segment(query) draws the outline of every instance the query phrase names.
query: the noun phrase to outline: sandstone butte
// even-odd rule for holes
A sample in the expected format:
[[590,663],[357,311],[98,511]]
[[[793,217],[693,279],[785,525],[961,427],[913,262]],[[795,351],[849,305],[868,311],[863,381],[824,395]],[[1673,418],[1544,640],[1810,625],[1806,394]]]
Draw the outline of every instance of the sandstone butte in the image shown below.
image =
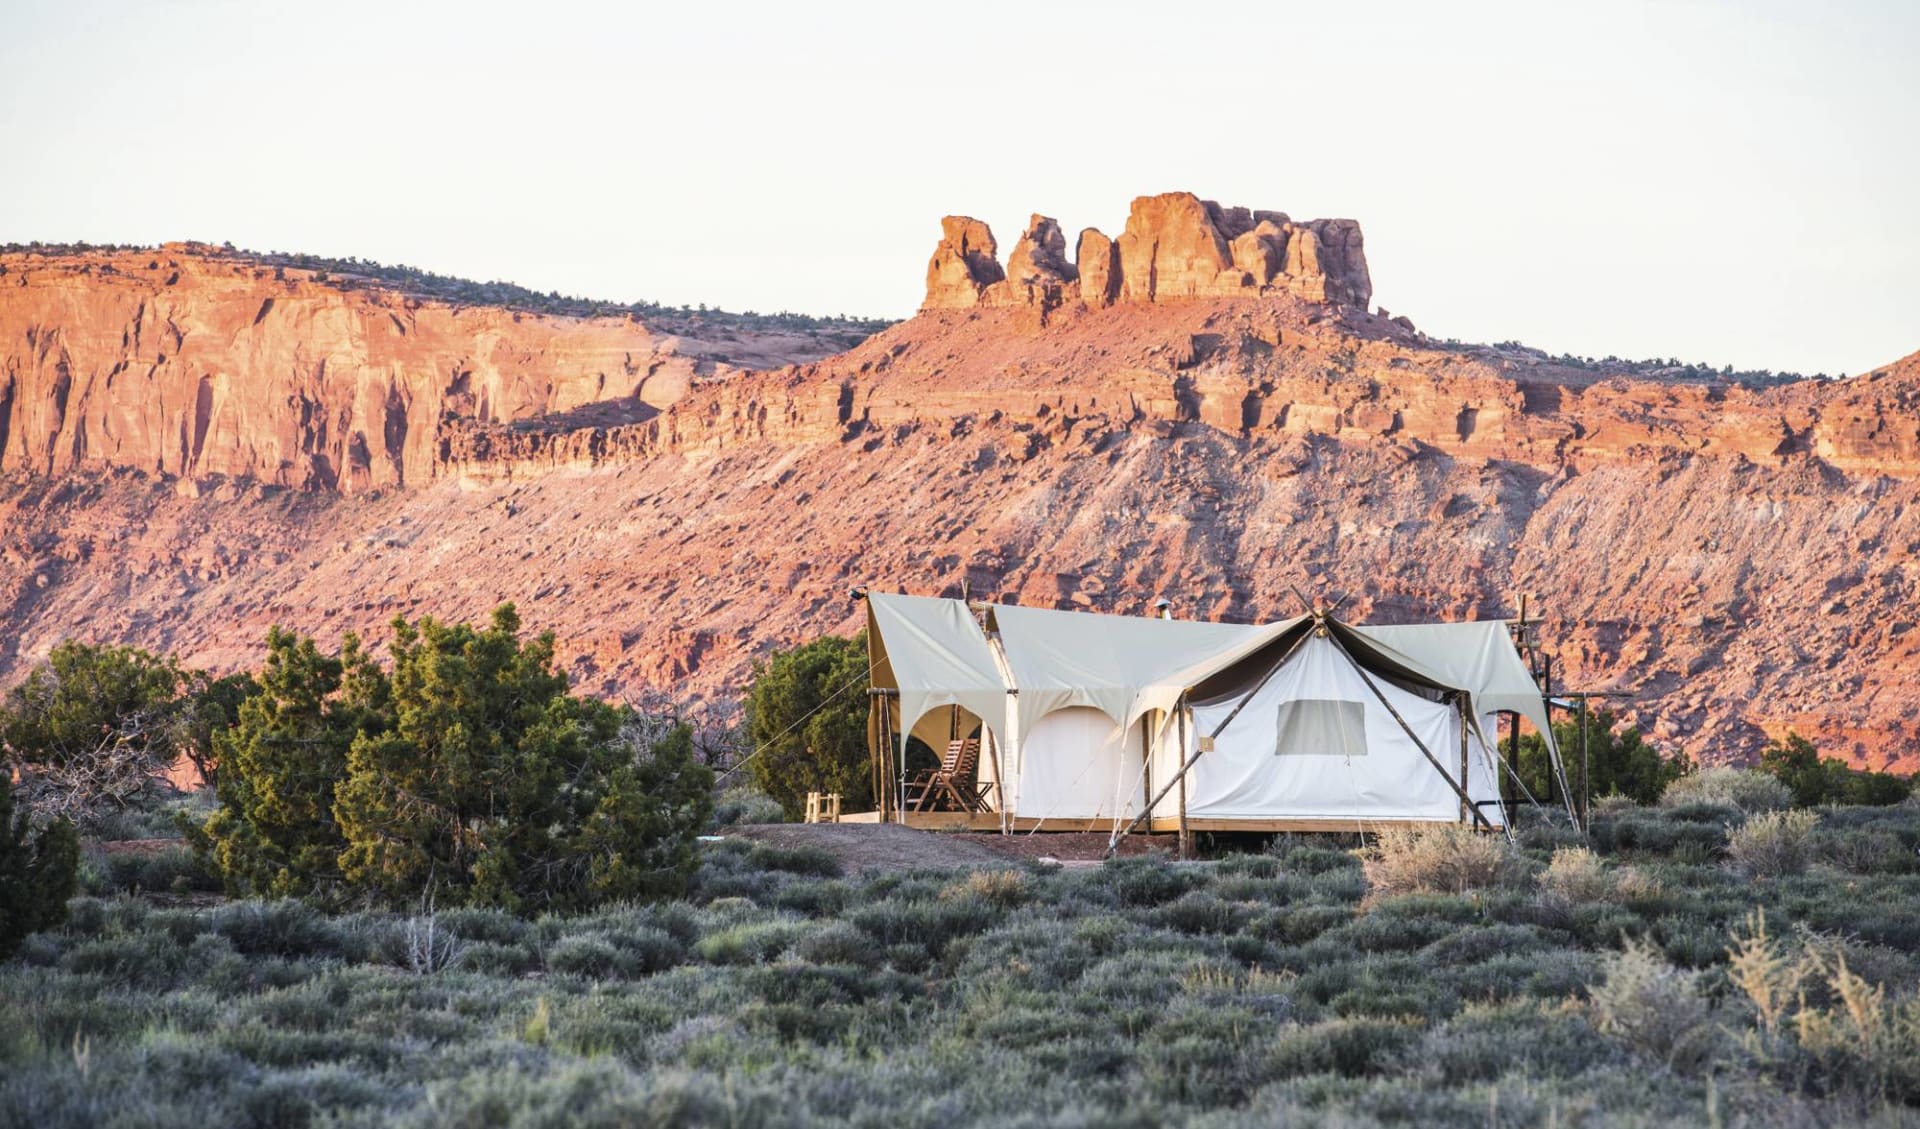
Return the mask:
[[220,670],[256,665],[270,623],[336,639],[350,628],[379,640],[394,614],[474,618],[510,598],[530,625],[554,630],[576,685],[616,699],[662,690],[683,702],[729,701],[766,649],[862,623],[851,586],[1138,613],[1164,594],[1187,617],[1254,621],[1295,611],[1292,589],[1348,596],[1351,615],[1376,621],[1509,615],[1519,592],[1534,593],[1562,686],[1632,691],[1623,707],[1662,745],[1714,761],[1744,756],[1789,728],[1860,764],[1920,770],[1920,353],[1850,380],[1771,384],[1664,380],[1554,363],[1532,349],[1444,344],[1365,306],[1371,292],[1358,225],[1228,208],[1172,193],[1138,200],[1118,238],[1036,217],[1003,264],[987,225],[959,216],[943,221],[921,313],[844,351],[806,335],[665,336],[629,319],[570,319],[447,305],[366,286],[348,288],[190,248],[0,259],[0,682],[15,677],[63,636],[141,643]]

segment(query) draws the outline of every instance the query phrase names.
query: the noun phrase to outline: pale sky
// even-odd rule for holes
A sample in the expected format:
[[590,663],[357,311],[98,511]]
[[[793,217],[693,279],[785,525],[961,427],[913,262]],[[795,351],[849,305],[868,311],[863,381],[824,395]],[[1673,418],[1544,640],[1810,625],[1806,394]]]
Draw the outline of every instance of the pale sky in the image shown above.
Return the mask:
[[1920,2],[1327,3],[609,4],[0,1],[0,241],[156,242],[184,238],[379,260],[599,298],[896,317],[915,309],[941,214],[967,213],[989,221],[1006,254],[1032,211],[1117,234],[1133,196],[1176,189],[1303,218],[1350,215],[1363,223],[1378,302],[1440,336],[1761,368],[1858,372],[1920,349]]

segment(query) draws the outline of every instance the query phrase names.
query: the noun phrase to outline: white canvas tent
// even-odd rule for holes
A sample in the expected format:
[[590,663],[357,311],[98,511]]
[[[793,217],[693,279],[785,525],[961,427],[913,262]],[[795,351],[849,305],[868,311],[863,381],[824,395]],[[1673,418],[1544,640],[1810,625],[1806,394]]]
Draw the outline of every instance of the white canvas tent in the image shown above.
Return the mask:
[[1502,825],[1497,762],[1474,711],[1471,687],[1446,678],[1403,653],[1374,645],[1333,620],[1302,626],[1278,654],[1273,646],[1213,670],[1192,689],[1179,738],[1158,743],[1162,775],[1170,780],[1186,763],[1183,809],[1172,811],[1164,800],[1154,814],[1204,823],[1284,820],[1306,826],[1393,822],[1451,822],[1465,820],[1489,827]]
[[875,594],[868,597],[877,780],[898,781],[909,734],[939,750],[948,737],[978,733],[984,745],[980,774],[999,825],[1028,828],[1131,824],[1151,806],[1151,827],[1313,826],[1470,818],[1485,827],[1501,824],[1494,715],[1515,710],[1550,736],[1545,705],[1500,622],[1360,628],[1315,615],[1258,626],[1167,620],[995,605],[985,608],[985,630],[963,601]]

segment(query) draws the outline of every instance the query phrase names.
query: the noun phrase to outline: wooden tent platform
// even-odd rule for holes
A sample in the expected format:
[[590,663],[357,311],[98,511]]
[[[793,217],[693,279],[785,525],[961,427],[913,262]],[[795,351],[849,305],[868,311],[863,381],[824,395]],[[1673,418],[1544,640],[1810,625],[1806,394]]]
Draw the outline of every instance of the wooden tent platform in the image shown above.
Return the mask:
[[[1190,832],[1246,832],[1251,833],[1306,832],[1339,833],[1373,832],[1392,827],[1426,825],[1430,821],[1366,820],[1347,818],[1286,818],[1278,819],[1189,819],[1187,826]],[[1001,828],[999,812],[906,812],[903,824],[912,828],[934,831],[999,832]],[[1112,832],[1115,822],[1112,818],[1084,819],[1047,818],[1043,820],[1017,817],[1010,822],[1014,832]],[[1178,817],[1155,818],[1141,828],[1155,833],[1176,833],[1180,830]],[[883,821],[877,811],[842,814],[837,821],[844,824],[877,824]]]

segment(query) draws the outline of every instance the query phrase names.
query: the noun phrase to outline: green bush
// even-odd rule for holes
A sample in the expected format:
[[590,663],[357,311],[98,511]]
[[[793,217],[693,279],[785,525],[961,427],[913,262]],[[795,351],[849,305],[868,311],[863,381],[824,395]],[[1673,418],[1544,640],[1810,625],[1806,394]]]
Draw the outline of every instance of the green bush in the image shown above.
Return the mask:
[[16,807],[5,764],[0,764],[0,961],[14,954],[28,935],[66,921],[69,900],[76,890],[80,854],[78,837],[72,824],[63,818],[35,831],[29,813]]
[[1885,773],[1855,769],[1836,758],[1822,758],[1812,742],[1791,732],[1784,739],[1772,742],[1762,751],[1760,764],[1763,771],[1776,777],[1790,790],[1796,806],[1811,807],[1829,804],[1866,805],[1888,805],[1900,803],[1914,794],[1914,780]]
[[[1589,716],[1586,727],[1588,780],[1587,793],[1595,797],[1622,796],[1643,804],[1655,804],[1667,787],[1691,771],[1691,764],[1681,757],[1668,758],[1644,741],[1637,729],[1624,724],[1611,712],[1602,708]],[[1518,772],[1534,796],[1558,795],[1544,740],[1537,734],[1529,733],[1522,736]],[[1569,785],[1578,788],[1580,726],[1577,719],[1553,723],[1555,738],[1567,768]]]

